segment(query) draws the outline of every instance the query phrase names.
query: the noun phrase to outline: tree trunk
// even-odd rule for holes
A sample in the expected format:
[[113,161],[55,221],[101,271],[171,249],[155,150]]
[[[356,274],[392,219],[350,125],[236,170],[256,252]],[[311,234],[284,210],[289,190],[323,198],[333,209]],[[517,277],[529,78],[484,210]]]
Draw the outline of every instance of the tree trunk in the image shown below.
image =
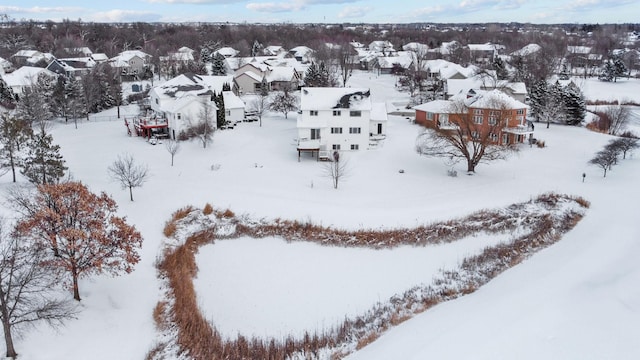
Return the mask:
[[18,354],[15,350],[13,342],[11,328],[9,312],[5,300],[5,295],[3,291],[0,291],[0,295],[2,298],[0,303],[2,318],[2,322],[5,340],[6,348],[6,357],[11,358],[16,358]]
[[467,172],[475,172],[475,168],[476,164],[471,160],[468,160],[467,163]]
[[130,200],[133,201],[134,201],[132,191],[132,186],[129,186],[130,196]]
[[79,294],[78,277],[77,270],[75,265],[73,265],[72,268],[73,288],[73,296],[75,300],[80,301],[81,301],[80,295]]

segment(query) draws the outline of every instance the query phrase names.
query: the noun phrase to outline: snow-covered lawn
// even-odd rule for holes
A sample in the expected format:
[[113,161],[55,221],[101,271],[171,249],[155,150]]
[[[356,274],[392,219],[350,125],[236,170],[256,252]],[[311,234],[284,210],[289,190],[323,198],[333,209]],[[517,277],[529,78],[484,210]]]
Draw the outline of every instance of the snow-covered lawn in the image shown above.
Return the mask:
[[[94,191],[106,191],[118,201],[121,211],[144,234],[143,259],[132,274],[111,279],[105,276],[83,280],[80,285],[83,309],[78,319],[55,331],[42,326],[26,333],[15,345],[23,360],[58,359],[142,359],[157,340],[151,313],[161,294],[154,264],[163,246],[163,224],[176,209],[191,204],[201,207],[206,203],[257,218],[298,220],[347,229],[408,227],[462,216],[480,209],[498,207],[527,200],[547,191],[583,196],[593,204],[583,220],[563,240],[495,279],[476,293],[436,307],[394,329],[352,357],[364,359],[459,358],[489,359],[592,358],[639,359],[640,284],[640,231],[637,222],[639,163],[637,155],[618,164],[604,179],[599,169],[586,163],[611,137],[574,127],[536,126],[536,138],[546,141],[547,148],[523,146],[519,154],[507,161],[478,166],[476,175],[466,176],[462,165],[455,167],[459,177],[447,177],[448,168],[441,160],[419,157],[412,148],[420,128],[399,116],[389,117],[388,136],[380,149],[344,154],[349,163],[349,175],[336,191],[323,173],[323,164],[305,156],[297,162],[295,117],[265,116],[261,128],[257,122],[240,124],[236,129],[217,132],[213,145],[204,150],[196,143],[183,143],[172,168],[164,145],[151,145],[139,138],[128,137],[122,121],[87,122],[78,126],[59,124],[52,129],[55,142],[60,144],[72,176],[88,185]],[[470,247],[457,250],[442,246],[447,255],[435,255],[433,248],[404,248],[386,251],[323,248],[310,244],[289,244],[276,239],[253,240],[248,238],[218,242],[200,250],[198,284],[203,308],[212,305],[209,318],[226,333],[282,334],[321,327],[430,277],[429,269],[453,263],[474,250]],[[128,200],[128,193],[108,178],[106,167],[125,151],[150,168],[151,177],[144,187],[134,190],[135,203]],[[371,88],[374,101],[401,102],[408,98],[393,89],[394,77],[357,72],[347,85]],[[294,283],[305,274],[319,282],[308,298]],[[613,95],[613,89],[590,82],[587,97],[598,99]],[[342,302],[335,295],[341,291],[358,299]],[[625,89],[638,100],[638,83]],[[2,188],[11,186],[8,174],[0,179]],[[278,296],[291,287],[291,296]],[[248,300],[260,299],[260,308]],[[428,261],[438,256],[439,264]],[[136,112],[134,106],[123,111]]]

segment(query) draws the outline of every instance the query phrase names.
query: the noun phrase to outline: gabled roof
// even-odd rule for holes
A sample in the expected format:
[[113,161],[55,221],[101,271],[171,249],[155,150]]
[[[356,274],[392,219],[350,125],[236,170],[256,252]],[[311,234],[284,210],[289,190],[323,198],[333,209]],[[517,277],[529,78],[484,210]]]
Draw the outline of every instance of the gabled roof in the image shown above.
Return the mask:
[[539,45],[534,43],[532,43],[522,47],[522,48],[511,53],[512,56],[526,56],[537,52],[541,50],[543,48]]
[[413,58],[410,54],[406,52],[402,52],[397,56],[392,56],[386,57],[382,56],[377,58],[378,64],[380,68],[392,68],[394,64],[399,64],[402,68],[407,69],[411,66],[413,62]]
[[2,75],[8,86],[30,86],[35,84],[40,74],[44,74],[54,78],[56,75],[55,73],[49,70],[39,67],[23,66],[9,74]]
[[280,66],[276,67],[272,67],[268,73],[266,77],[267,82],[271,82],[278,81],[282,82],[287,81],[291,81],[295,79],[295,69],[291,67],[285,66]]
[[223,83],[233,84],[233,76],[204,76],[188,73],[186,74],[182,74],[162,84],[157,86],[152,89],[159,98],[181,98],[185,96],[197,96],[222,92]]
[[362,110],[371,110],[372,106],[370,96],[370,90],[367,88],[342,88],[320,87],[303,87],[301,90],[301,101],[300,110],[324,110],[339,109]]
[[237,109],[241,108],[243,109],[245,108],[245,104],[240,97],[239,97],[232,92],[230,91],[224,91],[223,94],[223,100],[225,108],[226,109]]
[[411,42],[402,46],[403,51],[411,51],[421,53],[426,53],[429,48],[429,46],[428,45],[416,42]]
[[433,73],[439,73],[443,79],[447,79],[453,76],[458,73],[466,77],[471,77],[476,71],[477,67],[471,65],[467,67],[464,67],[458,64],[441,59],[435,59],[433,60],[427,60],[422,62],[422,68],[424,71],[428,70]]
[[471,108],[492,109],[496,109],[496,105],[503,106],[509,109],[527,109],[529,106],[515,99],[501,91],[496,89],[488,91],[475,90],[476,95],[465,99],[465,105]]
[[442,114],[451,113],[451,101],[447,100],[434,100],[423,104],[419,105],[413,107],[413,109],[426,112]]
[[146,59],[151,57],[151,55],[139,50],[127,50],[122,52],[117,56],[113,59],[117,58],[124,61],[128,61],[132,58],[137,56],[138,57],[144,59]]
[[109,58],[108,57],[105,53],[93,53],[91,56],[92,59],[97,62],[103,62],[108,61]]
[[224,56],[225,57],[235,57],[238,53],[239,55],[239,51],[234,49],[230,47],[223,47],[219,49],[215,51],[214,50],[214,54],[219,54]]

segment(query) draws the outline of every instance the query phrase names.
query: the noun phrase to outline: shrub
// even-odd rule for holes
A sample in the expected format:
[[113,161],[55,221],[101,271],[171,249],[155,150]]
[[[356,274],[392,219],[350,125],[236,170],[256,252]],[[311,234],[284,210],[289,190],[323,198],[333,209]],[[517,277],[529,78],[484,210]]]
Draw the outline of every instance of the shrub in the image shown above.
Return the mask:
[[213,208],[208,202],[203,209],[203,214],[205,215],[209,215],[213,213]]
[[536,142],[536,146],[539,148],[544,148],[546,146],[545,141],[539,140]]

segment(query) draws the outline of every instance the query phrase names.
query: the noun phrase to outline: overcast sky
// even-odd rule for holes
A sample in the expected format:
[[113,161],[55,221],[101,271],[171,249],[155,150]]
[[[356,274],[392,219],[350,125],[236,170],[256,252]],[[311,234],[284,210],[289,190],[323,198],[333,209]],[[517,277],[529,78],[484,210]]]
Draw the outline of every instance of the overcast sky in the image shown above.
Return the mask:
[[17,20],[26,19],[59,21],[63,19],[103,22],[173,22],[194,21],[217,22],[256,22],[271,23],[278,22],[301,23],[393,23],[426,22],[445,23],[488,22],[573,23],[640,23],[640,0],[456,0],[452,1],[436,0],[190,0],[3,0],[7,5],[0,5],[0,13]]

